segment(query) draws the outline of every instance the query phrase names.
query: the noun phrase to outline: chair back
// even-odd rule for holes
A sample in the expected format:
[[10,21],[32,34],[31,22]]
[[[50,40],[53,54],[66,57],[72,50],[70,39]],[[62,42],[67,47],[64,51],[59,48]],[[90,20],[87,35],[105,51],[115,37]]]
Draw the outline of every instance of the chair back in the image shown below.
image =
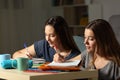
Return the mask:
[[82,36],[73,36],[75,42],[81,52],[85,50],[84,39]]

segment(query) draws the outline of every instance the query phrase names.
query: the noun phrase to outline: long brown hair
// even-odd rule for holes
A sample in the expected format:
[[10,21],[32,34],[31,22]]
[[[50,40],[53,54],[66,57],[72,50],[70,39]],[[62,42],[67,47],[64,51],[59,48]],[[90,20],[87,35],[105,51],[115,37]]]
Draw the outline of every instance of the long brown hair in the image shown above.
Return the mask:
[[116,38],[116,37],[110,24],[105,20],[101,19],[98,19],[94,20],[88,24],[86,28],[89,29],[91,29],[93,32],[95,36],[98,47],[98,50],[96,51],[100,52],[102,53],[98,53],[99,55],[109,60],[111,60],[116,63],[120,66],[120,45]]
[[62,45],[64,49],[69,50],[74,49],[80,51],[77,46],[75,42],[74,41],[72,34],[70,33],[68,25],[64,18],[60,16],[52,16],[54,17],[50,17],[46,22],[45,25],[50,25],[54,27],[52,28],[54,28],[57,35],[58,35]]

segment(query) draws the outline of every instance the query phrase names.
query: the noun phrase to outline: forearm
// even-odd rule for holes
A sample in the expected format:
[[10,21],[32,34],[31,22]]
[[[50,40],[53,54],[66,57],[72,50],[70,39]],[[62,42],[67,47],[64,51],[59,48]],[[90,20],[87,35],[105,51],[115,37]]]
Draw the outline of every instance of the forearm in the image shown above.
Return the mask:
[[13,52],[12,58],[14,59],[20,57],[29,57],[23,52],[22,52],[19,50],[20,51],[16,51],[14,54]]
[[18,57],[26,57],[32,59],[33,56],[37,56],[36,55],[34,48],[34,45],[32,45],[28,47],[17,51],[14,53],[13,54],[12,58],[14,59]]

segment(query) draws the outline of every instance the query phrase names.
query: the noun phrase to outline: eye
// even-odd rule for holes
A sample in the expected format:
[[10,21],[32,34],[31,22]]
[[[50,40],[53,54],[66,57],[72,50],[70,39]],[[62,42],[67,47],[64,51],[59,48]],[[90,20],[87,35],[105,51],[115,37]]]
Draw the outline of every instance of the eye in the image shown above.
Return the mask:
[[96,39],[93,37],[88,37],[88,39],[92,41]]
[[55,37],[57,35],[52,34],[48,35],[51,37]]

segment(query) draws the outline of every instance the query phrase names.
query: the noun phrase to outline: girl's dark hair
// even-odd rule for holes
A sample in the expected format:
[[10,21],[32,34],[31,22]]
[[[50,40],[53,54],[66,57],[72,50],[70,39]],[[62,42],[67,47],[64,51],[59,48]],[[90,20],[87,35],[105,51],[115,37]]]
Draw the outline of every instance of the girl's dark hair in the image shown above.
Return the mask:
[[60,16],[54,16],[50,18],[46,21],[45,25],[49,25],[53,26],[57,35],[58,35],[62,45],[64,49],[69,50],[74,49],[79,51],[78,47],[77,46],[74,41],[73,37],[70,32],[69,29],[68,25],[64,18]]
[[95,38],[97,42],[98,50],[97,51],[101,53],[97,53],[101,56],[104,57],[109,60],[111,60],[118,64],[120,67],[120,45],[116,38],[116,37],[110,24],[105,20],[101,19],[97,19],[91,22],[87,25],[86,29],[91,29],[93,32],[95,36]]

